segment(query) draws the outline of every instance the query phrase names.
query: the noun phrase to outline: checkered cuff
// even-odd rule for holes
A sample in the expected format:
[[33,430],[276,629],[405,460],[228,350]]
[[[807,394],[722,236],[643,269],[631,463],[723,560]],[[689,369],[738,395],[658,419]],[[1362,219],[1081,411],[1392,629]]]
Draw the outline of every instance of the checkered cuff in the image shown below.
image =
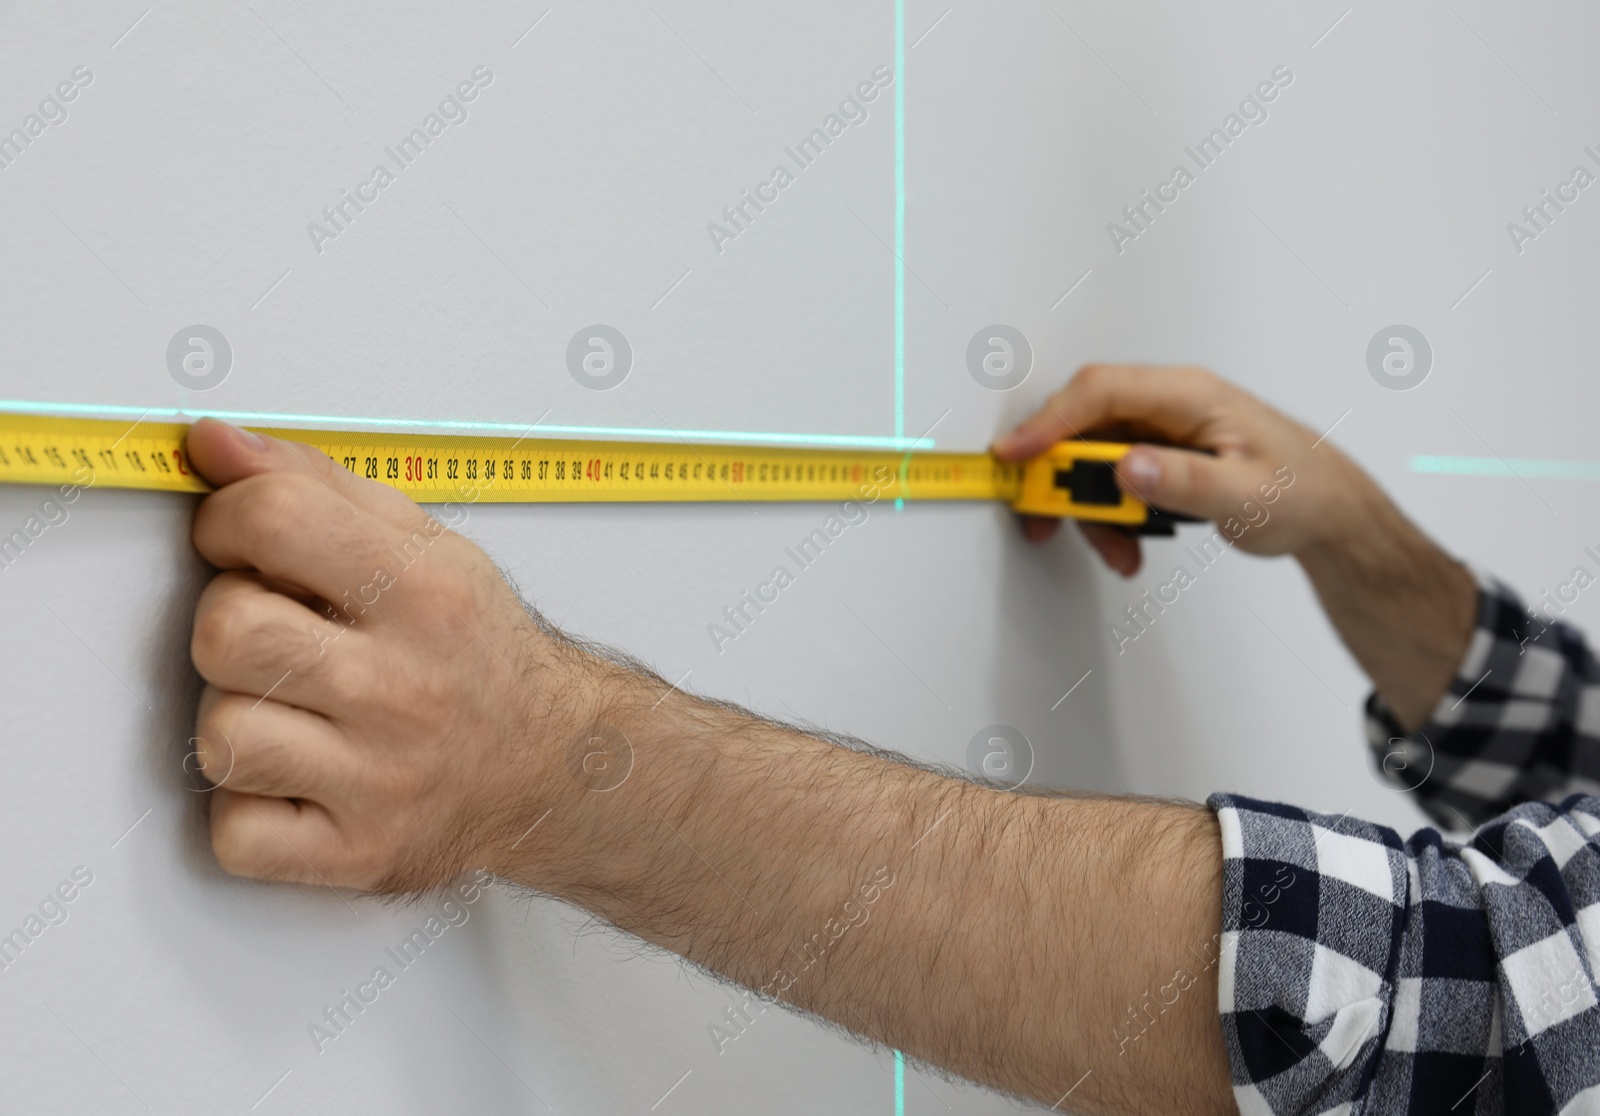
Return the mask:
[[1468,846],[1455,845],[1428,828],[1404,841],[1388,827],[1219,793],[1207,801],[1219,818],[1224,850],[1222,943],[1218,971],[1219,1004],[1237,1101],[1243,1115],[1315,1113],[1519,1113],[1600,1112],[1600,1005],[1595,982],[1600,969],[1600,799],[1574,794],[1559,806],[1529,802],[1481,828]]
[[1461,833],[1520,803],[1535,800],[1553,801],[1573,793],[1600,794],[1600,667],[1580,632],[1556,619],[1565,607],[1549,593],[1530,611],[1510,588],[1480,573],[1479,612],[1475,631],[1456,675],[1425,726],[1407,734],[1375,691],[1367,700],[1365,725],[1374,764],[1386,779],[1416,795],[1418,803],[1442,828]]

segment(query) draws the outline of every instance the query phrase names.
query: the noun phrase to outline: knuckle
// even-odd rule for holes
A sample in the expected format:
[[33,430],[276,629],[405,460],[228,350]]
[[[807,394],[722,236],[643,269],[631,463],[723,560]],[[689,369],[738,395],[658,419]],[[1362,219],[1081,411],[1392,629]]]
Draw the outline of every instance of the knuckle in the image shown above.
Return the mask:
[[222,786],[230,782],[235,770],[236,756],[231,736],[212,723],[206,722],[197,727],[193,743],[195,768],[212,786]]
[[1116,372],[1112,365],[1100,363],[1091,363],[1083,366],[1076,372],[1069,386],[1081,391],[1092,393],[1102,392],[1109,389],[1111,382],[1116,377]]
[[255,826],[251,826],[249,817],[241,808],[242,803],[236,798],[228,796],[213,798],[211,818],[211,841],[213,853],[220,867],[232,875],[261,878],[267,874],[262,845]]
[[216,736],[216,741],[203,738],[219,755],[229,785],[246,786],[256,781],[251,777],[272,762],[275,749],[272,741],[249,723],[255,703],[245,695],[229,693],[219,697],[207,719],[208,736]]
[[459,709],[460,697],[453,684],[438,672],[424,670],[417,673],[412,683],[418,715],[426,724],[445,725]]
[[317,482],[310,475],[275,472],[249,477],[209,495],[199,508],[193,532],[196,544],[204,555],[219,551],[230,564],[257,565],[262,554],[271,552],[285,535],[303,528]]
[[198,727],[230,740],[238,734],[239,721],[246,706],[244,697],[235,693],[219,692],[200,716]]
[[198,672],[209,681],[232,662],[237,644],[235,613],[238,607],[226,598],[220,601],[214,600],[197,612],[191,636],[191,657]]
[[191,641],[191,654],[199,673],[210,681],[254,667],[274,668],[292,659],[297,661],[303,658],[298,652],[299,634],[291,631],[270,610],[264,598],[233,596],[222,599],[197,617]]
[[241,498],[238,528],[252,550],[288,530],[292,530],[304,518],[310,485],[315,483],[312,478],[291,473],[269,473],[250,478],[250,487]]
[[424,562],[402,576],[407,580],[402,590],[410,610],[422,621],[425,630],[461,631],[464,623],[482,631],[480,594],[470,578],[455,564]]
[[1097,363],[1083,366],[1065,389],[1081,412],[1106,418],[1114,408],[1115,401],[1130,385],[1130,379],[1137,371],[1126,366]]
[[202,498],[196,510],[191,529],[191,540],[203,556],[209,557],[207,549],[209,540],[213,532],[213,525],[216,519],[222,512],[222,505],[219,492],[213,492]]
[[249,487],[250,481],[242,481],[237,484],[222,488],[205,496],[197,509],[191,531],[191,536],[197,549],[203,556],[219,565],[232,561],[233,540],[236,536],[241,513],[249,502],[241,500],[241,494]]
[[418,579],[418,592],[435,601],[443,611],[442,616],[470,618],[479,610],[478,594],[473,585],[453,571],[428,570],[420,572],[423,576]]

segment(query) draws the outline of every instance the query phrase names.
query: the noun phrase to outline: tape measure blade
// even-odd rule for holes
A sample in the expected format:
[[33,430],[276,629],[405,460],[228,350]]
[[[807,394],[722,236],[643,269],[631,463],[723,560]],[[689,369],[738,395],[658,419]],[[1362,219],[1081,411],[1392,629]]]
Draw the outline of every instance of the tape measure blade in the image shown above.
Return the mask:
[[[253,428],[259,433],[311,446],[359,476],[392,486],[422,502],[837,502],[888,499],[939,500],[1010,500],[1017,490],[1017,467],[997,463],[989,455],[726,445],[378,433],[294,428]],[[189,428],[184,424],[0,414],[0,482],[204,492],[209,487],[189,469],[182,442]]]
[[137,423],[7,415],[0,419],[0,480],[10,483],[53,485],[82,488],[90,486],[180,491],[205,491],[209,487],[189,470],[180,444],[185,427],[159,423],[146,428]]

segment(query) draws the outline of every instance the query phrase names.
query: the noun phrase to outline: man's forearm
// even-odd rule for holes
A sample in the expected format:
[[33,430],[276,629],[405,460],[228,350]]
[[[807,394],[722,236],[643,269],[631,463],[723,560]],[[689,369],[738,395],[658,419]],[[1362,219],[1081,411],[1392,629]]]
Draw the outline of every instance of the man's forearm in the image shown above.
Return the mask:
[[568,751],[570,779],[530,806],[530,822],[550,811],[534,832],[493,867],[501,874],[583,906],[623,928],[752,988],[977,1081],[1053,1104],[1073,1089],[1063,1111],[1232,1111],[1216,999],[1221,853],[1214,817],[1201,808],[1140,800],[1010,794],[878,758],[674,692],[654,680],[616,669],[597,687],[595,724]]
[[[1121,799],[1030,796],[999,792],[861,752],[680,693],[655,676],[598,658],[528,614],[487,556],[399,494],[355,477],[331,461],[206,420],[189,435],[190,461],[217,487],[195,516],[196,548],[222,570],[197,604],[191,654],[207,686],[195,729],[200,769],[211,781],[211,842],[221,866],[239,875],[395,892],[423,890],[473,865],[568,900],[710,969],[964,1076],[1072,1111],[1226,1111],[1232,1107],[1217,996],[1221,851],[1216,818],[1195,806]],[[333,602],[408,546],[426,555],[354,615],[318,611],[280,589],[291,584]]]
[[1469,571],[1430,540],[1363,474],[1363,512],[1337,540],[1309,547],[1297,555],[1330,619],[1391,710],[1408,729],[1420,728],[1446,690],[1466,650],[1477,614],[1477,587]]

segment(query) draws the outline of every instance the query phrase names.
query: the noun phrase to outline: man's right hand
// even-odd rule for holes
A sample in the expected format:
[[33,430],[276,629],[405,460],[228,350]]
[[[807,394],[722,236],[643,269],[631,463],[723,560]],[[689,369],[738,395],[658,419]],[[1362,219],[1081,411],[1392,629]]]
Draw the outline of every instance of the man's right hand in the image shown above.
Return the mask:
[[[1354,462],[1323,437],[1206,370],[1189,366],[1091,364],[994,446],[997,457],[1014,462],[1031,458],[1061,439],[1091,437],[1137,443],[1117,466],[1118,483],[1153,507],[1212,520],[1239,549],[1261,555],[1292,554],[1301,562],[1334,626],[1403,725],[1414,729],[1428,718],[1463,658],[1477,615],[1477,586],[1471,574],[1418,530]],[[1128,577],[1142,564],[1139,539],[1123,530],[1100,524],[1079,524],[1107,565]],[[1029,518],[1023,528],[1034,542],[1049,538],[1059,521]]]
[[[1235,540],[1242,550],[1262,555],[1299,554],[1315,547],[1341,546],[1360,533],[1370,507],[1385,498],[1368,477],[1329,442],[1241,389],[1198,367],[1092,363],[1084,367],[1037,412],[995,443],[994,450],[1004,460],[1026,460],[1062,439],[1091,437],[1139,443],[1117,466],[1121,486],[1154,507],[1215,521],[1222,528],[1232,520],[1247,527]],[[1081,524],[1089,541],[1111,567],[1126,576],[1138,571],[1141,558],[1138,539],[1113,527]],[[1028,536],[1038,542],[1053,534],[1058,521],[1031,517],[1024,521]]]

